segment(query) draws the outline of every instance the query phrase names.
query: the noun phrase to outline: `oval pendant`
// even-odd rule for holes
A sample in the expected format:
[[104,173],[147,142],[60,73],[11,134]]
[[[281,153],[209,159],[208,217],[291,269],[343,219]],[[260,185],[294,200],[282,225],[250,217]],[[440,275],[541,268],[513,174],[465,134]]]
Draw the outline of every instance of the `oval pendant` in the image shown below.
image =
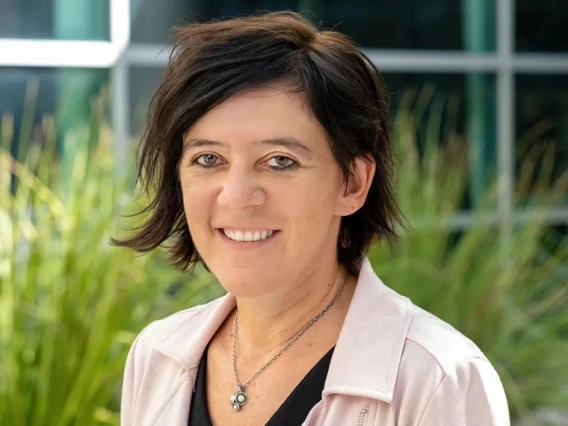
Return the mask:
[[232,394],[230,400],[232,407],[236,413],[237,412],[240,411],[241,407],[247,403],[248,397],[244,391],[240,386],[233,395]]

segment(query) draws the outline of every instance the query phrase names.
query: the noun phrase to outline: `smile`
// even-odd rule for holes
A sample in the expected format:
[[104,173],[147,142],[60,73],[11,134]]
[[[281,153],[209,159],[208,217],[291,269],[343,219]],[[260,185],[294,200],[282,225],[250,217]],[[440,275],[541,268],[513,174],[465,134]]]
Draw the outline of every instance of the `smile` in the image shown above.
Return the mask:
[[223,234],[229,239],[238,242],[255,242],[265,240],[269,238],[273,235],[279,231],[269,230],[250,231],[232,230],[222,229]]

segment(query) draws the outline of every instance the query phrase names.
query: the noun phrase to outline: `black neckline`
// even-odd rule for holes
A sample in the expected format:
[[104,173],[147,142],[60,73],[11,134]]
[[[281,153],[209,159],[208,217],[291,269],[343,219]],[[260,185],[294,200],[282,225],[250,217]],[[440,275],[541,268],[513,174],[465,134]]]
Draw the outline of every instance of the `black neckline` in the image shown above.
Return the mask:
[[[330,363],[335,347],[334,346],[320,359],[302,379],[271,417],[265,426],[279,426],[284,425],[288,426],[301,425],[307,416],[312,407],[320,401]],[[206,391],[207,386],[206,381],[207,361],[209,344],[203,354],[198,369],[195,386],[195,391],[192,396],[192,402],[190,410],[189,423],[190,426],[212,426],[207,404]],[[245,405],[242,409],[247,409]]]

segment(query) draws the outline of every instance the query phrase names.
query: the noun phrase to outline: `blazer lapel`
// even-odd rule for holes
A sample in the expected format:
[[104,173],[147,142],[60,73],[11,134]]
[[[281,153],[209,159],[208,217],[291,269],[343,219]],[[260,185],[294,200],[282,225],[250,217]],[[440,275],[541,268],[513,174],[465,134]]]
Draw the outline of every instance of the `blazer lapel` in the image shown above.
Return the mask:
[[187,371],[184,375],[180,377],[178,381],[173,384],[171,393],[164,399],[163,404],[155,415],[155,419],[147,424],[153,426],[188,426],[189,413],[196,371],[194,372]]

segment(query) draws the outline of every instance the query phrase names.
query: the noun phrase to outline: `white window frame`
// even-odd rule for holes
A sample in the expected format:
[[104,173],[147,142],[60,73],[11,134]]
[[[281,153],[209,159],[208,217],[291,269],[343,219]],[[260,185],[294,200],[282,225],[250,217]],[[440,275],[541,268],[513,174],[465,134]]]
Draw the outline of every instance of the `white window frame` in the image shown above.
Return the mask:
[[49,40],[33,39],[10,39],[0,38],[0,66],[37,67],[69,67],[92,68],[108,68],[114,66],[127,48],[130,40],[130,0],[110,0],[110,41]]

